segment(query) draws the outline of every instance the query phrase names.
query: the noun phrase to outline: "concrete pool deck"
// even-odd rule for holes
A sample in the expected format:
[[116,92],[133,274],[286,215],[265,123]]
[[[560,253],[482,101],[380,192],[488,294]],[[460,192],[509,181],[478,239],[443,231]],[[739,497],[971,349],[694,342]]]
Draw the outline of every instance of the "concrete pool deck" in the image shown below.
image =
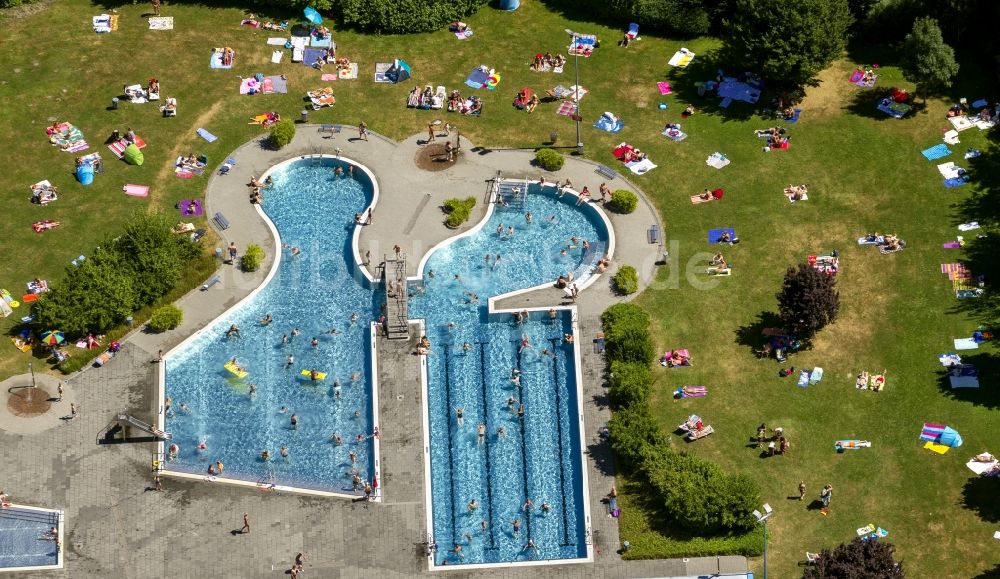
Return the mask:
[[[0,414],[0,444],[10,458],[1,485],[17,502],[64,509],[69,523],[65,533],[65,569],[32,574],[47,577],[192,577],[200,576],[283,577],[297,551],[305,552],[309,577],[409,577],[427,573],[422,543],[426,539],[419,361],[409,354],[414,344],[378,340],[383,504],[378,504],[277,493],[163,477],[164,492],[151,490],[151,462],[155,444],[96,445],[95,436],[123,408],[141,419],[154,419],[160,403],[156,398],[157,350],[168,350],[227,310],[259,285],[277,251],[269,231],[248,201],[247,181],[281,160],[319,154],[339,154],[368,166],[379,180],[381,198],[372,225],[362,229],[360,251],[370,251],[375,264],[398,243],[408,255],[407,269],[413,275],[422,254],[457,231],[446,229],[439,206],[446,197],[474,195],[480,201],[468,227],[483,217],[488,180],[500,169],[505,177],[571,181],[596,191],[603,179],[589,162],[572,159],[555,175],[531,167],[533,152],[474,149],[466,139],[455,166],[435,173],[418,169],[414,161],[421,148],[416,136],[399,143],[372,134],[368,142],[356,140],[357,130],[347,126],[340,134],[323,135],[315,125],[300,125],[294,142],[280,152],[266,149],[255,139],[230,154],[238,161],[227,176],[210,176],[205,213],[222,212],[232,226],[220,234],[219,248],[234,240],[241,251],[251,241],[264,247],[268,260],[257,273],[244,274],[224,264],[217,273],[222,281],[205,291],[195,290],[177,302],[185,313],[183,326],[160,335],[136,331],[124,342],[123,351],[102,368],[87,369],[67,381],[67,398],[53,405],[58,414],[67,414],[70,400],[75,400],[80,416],[35,433]],[[601,500],[613,483],[613,463],[608,445],[599,441],[596,430],[609,419],[603,376],[603,359],[590,345],[604,308],[617,301],[605,276],[581,293],[578,301],[586,426],[582,442],[587,447],[595,562],[590,564],[466,571],[458,567],[444,574],[467,577],[624,577],[683,576],[746,571],[744,557],[625,562],[620,559],[617,521],[606,516]],[[646,243],[646,229],[659,222],[655,211],[644,201],[632,216],[610,215],[619,244],[610,273],[621,263],[636,265],[645,286],[653,277],[660,247]],[[512,298],[512,304],[549,305],[561,292],[541,290]],[[249,535],[232,534],[242,526],[242,512],[249,512],[254,531]],[[613,189],[634,187],[619,178],[607,183]]]

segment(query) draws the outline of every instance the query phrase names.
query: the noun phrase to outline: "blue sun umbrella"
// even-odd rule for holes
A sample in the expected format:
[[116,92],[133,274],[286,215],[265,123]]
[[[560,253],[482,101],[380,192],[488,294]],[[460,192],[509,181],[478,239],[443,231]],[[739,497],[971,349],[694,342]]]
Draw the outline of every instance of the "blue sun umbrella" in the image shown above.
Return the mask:
[[304,10],[304,15],[307,20],[314,25],[318,25],[322,24],[323,20],[321,16],[318,11],[311,7],[306,7]]

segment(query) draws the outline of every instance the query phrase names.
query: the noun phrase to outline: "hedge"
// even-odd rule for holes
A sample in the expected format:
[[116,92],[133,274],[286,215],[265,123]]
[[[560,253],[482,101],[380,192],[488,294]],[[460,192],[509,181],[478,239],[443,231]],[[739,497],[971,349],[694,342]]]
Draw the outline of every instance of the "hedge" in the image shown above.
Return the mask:
[[464,199],[453,198],[445,200],[443,204],[443,210],[448,216],[445,221],[446,226],[453,229],[458,227],[465,223],[469,218],[472,210],[476,204],[476,198],[471,196]]
[[251,243],[247,247],[241,259],[241,268],[245,271],[250,272],[255,271],[260,268],[264,258],[264,253],[263,248],[256,244]]
[[289,144],[293,139],[296,133],[296,129],[295,125],[292,121],[285,119],[277,123],[271,130],[268,142],[271,147],[275,149],[280,149]]
[[606,309],[601,316],[602,327],[606,333],[614,332],[616,328],[627,325],[633,325],[641,327],[648,327],[650,320],[648,313],[643,309],[635,304],[627,303],[623,303],[613,305]]
[[667,439],[655,418],[651,414],[648,404],[643,404],[614,412],[608,424],[611,444],[617,458],[616,466],[626,471],[633,472],[640,470],[646,454],[650,453],[652,448],[667,445]]
[[441,28],[454,21],[459,21],[473,13],[486,4],[488,0],[340,0],[341,17],[344,23],[362,29],[381,33],[398,34],[433,31]]
[[622,265],[614,277],[614,283],[616,288],[621,294],[628,295],[637,292],[639,288],[639,283],[637,271],[632,265]]
[[627,190],[620,189],[613,192],[610,201],[608,205],[611,210],[618,213],[627,214],[633,213],[636,209],[638,205],[638,196],[634,193]]
[[175,305],[169,304],[154,310],[148,325],[149,329],[154,332],[161,332],[175,328],[180,325],[183,319],[183,311]]
[[612,404],[617,408],[625,408],[641,406],[646,404],[650,396],[653,382],[653,377],[648,365],[643,363],[613,361],[610,366],[610,386],[609,393]]
[[537,151],[536,156],[536,163],[542,168],[548,171],[557,171],[563,167],[565,160],[564,156],[552,149],[544,148]]

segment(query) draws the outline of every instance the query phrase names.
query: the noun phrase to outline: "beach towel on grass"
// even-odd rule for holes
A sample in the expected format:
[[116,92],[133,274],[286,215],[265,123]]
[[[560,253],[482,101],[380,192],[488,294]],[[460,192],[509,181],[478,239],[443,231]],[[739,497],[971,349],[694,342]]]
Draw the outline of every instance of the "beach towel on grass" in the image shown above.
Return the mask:
[[312,35],[310,42],[310,46],[318,48],[333,48],[332,37],[328,36],[324,38],[319,38]]
[[719,152],[716,152],[709,156],[706,161],[706,164],[717,169],[720,169],[730,164],[731,161],[723,154]]
[[598,129],[611,133],[619,133],[624,127],[624,123],[619,119],[612,121],[612,119],[606,116],[602,116],[597,120],[593,126]]
[[280,63],[284,55],[284,51],[280,50],[276,50],[272,52],[271,63]]
[[961,186],[967,184],[969,181],[969,177],[966,175],[960,175],[962,176],[946,179],[945,179],[943,183],[946,188],[952,188]]
[[215,69],[232,69],[233,65],[233,62],[235,62],[235,52],[233,56],[233,61],[228,65],[224,65],[222,61],[223,57],[223,52],[213,52],[210,58],[210,68]]
[[392,83],[393,81],[388,78],[386,74],[394,64],[390,62],[375,63],[375,77],[374,82],[379,83]]
[[484,87],[489,77],[489,73],[481,68],[476,68],[469,74],[465,82],[466,85],[474,89],[479,89]]
[[267,39],[266,44],[270,45],[279,46],[285,46],[286,43],[289,42],[288,38],[278,37],[271,37]]
[[693,60],[696,54],[685,48],[682,48],[674,54],[668,62],[668,65],[680,68],[686,68]]
[[270,76],[264,78],[263,89],[264,94],[270,94],[274,93],[281,94],[287,94],[288,90],[287,84],[287,80],[281,76]]
[[898,103],[889,99],[883,99],[877,107],[877,109],[897,119],[901,119],[909,112],[911,107],[904,103]]
[[687,138],[689,136],[679,129],[673,128],[669,128],[664,130],[661,134],[670,139],[676,141],[681,141]]
[[963,338],[959,339],[953,339],[954,346],[956,350],[965,350],[978,349],[980,344],[972,338]]
[[350,63],[349,68],[341,68],[338,72],[338,76],[339,80],[354,80],[358,79],[359,71],[359,67],[358,63]]
[[719,243],[722,237],[723,233],[728,232],[730,239],[735,239],[736,237],[735,230],[732,228],[716,228],[708,230],[708,242],[713,244],[715,243]]
[[625,164],[634,174],[641,175],[646,173],[657,167],[649,158],[638,161],[633,161]]
[[922,155],[928,160],[933,161],[951,154],[953,152],[944,144],[939,144],[922,151]]
[[978,229],[981,227],[977,220],[972,222],[964,223],[957,226],[960,231],[968,231]]
[[667,82],[658,82],[657,87],[661,95],[671,94],[672,90],[670,84]]
[[207,141],[211,143],[219,138],[206,130],[202,128],[198,128],[196,131],[197,134]]
[[112,31],[110,15],[105,14],[92,17],[92,27],[96,33],[108,33]]
[[937,165],[937,168],[941,174],[945,179],[950,179],[962,176],[965,172],[965,169],[956,166],[954,162],[948,162]]
[[942,138],[945,143],[949,144],[956,145],[960,143],[959,135],[957,131],[953,130],[948,130],[950,131],[945,132]]
[[148,18],[149,28],[151,30],[173,30],[173,16],[166,16],[154,17],[156,16]]
[[588,57],[592,54],[596,44],[596,35],[590,34],[586,35],[575,35],[568,48],[568,55],[578,55]]
[[568,100],[562,102],[556,112],[556,114],[567,116],[571,116],[576,114],[578,107],[577,103],[573,101]]
[[797,123],[801,114],[802,110],[799,108],[795,108],[793,111],[793,115],[789,118],[784,119],[785,122],[790,123]]
[[968,117],[964,116],[956,116],[948,118],[948,121],[952,124],[956,131],[962,131],[971,128],[976,125]]
[[[117,141],[108,145],[108,148],[120,159],[123,157],[125,149],[128,147],[129,143],[124,137]],[[140,149],[145,148],[146,144],[141,137],[136,136],[135,146]]]
[[126,184],[123,188],[123,190],[126,195],[138,197],[147,197],[149,192],[149,186],[132,184]]
[[850,80],[851,83],[862,88],[872,88],[877,84],[878,75],[872,75],[870,80],[866,82],[864,79],[865,74],[864,71],[857,70],[852,73]]
[[325,63],[326,50],[317,48],[306,48],[303,53],[302,64],[312,68],[317,61],[317,58]]

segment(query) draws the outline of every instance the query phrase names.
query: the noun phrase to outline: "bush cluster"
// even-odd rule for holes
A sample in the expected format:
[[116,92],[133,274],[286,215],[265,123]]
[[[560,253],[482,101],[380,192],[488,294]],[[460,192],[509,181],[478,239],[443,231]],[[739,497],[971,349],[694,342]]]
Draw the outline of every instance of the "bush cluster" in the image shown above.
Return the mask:
[[649,334],[649,315],[635,304],[615,304],[602,314],[610,379],[609,395],[615,411],[608,426],[612,447],[622,468],[648,480],[654,499],[676,524],[697,535],[726,535],[749,532],[755,526],[751,511],[759,504],[760,494],[756,484],[744,475],[729,475],[712,462],[672,450],[649,406],[653,382],[650,366],[655,356],[652,340]]
[[183,313],[181,309],[173,304],[169,304],[156,309],[153,312],[148,325],[149,329],[154,332],[161,332],[179,327],[183,319]]
[[296,133],[295,124],[290,120],[285,119],[278,122],[271,130],[269,138],[269,145],[275,149],[280,149],[289,144],[293,140]]
[[339,6],[343,23],[362,29],[380,33],[397,34],[432,31],[442,28],[451,22],[461,20],[474,12],[487,3],[487,0],[340,0]]
[[634,212],[638,205],[638,196],[631,191],[620,189],[613,192],[609,204],[609,208],[613,211],[623,214],[629,214]]
[[43,294],[33,307],[34,325],[37,330],[57,328],[65,332],[70,340],[91,333],[103,333],[121,323],[138,309],[151,304],[171,290],[180,279],[183,268],[201,253],[200,245],[190,242],[187,236],[176,236],[170,232],[171,223],[166,215],[140,212],[133,215],[119,235],[108,238],[77,267],[69,270],[63,280],[50,284],[50,291]]
[[639,283],[637,271],[632,265],[622,265],[614,277],[614,283],[616,288],[621,294],[628,295],[637,292],[639,288]]
[[557,171],[563,167],[565,160],[563,155],[552,149],[544,148],[537,151],[536,156],[536,162],[539,166],[548,171]]
[[241,267],[244,271],[251,272],[259,269],[263,261],[265,255],[262,247],[256,244],[250,243],[241,258]]
[[457,228],[466,222],[469,218],[472,210],[476,204],[476,198],[470,196],[464,199],[452,198],[446,200],[443,204],[443,210],[448,216],[445,221],[446,226],[453,229]]

